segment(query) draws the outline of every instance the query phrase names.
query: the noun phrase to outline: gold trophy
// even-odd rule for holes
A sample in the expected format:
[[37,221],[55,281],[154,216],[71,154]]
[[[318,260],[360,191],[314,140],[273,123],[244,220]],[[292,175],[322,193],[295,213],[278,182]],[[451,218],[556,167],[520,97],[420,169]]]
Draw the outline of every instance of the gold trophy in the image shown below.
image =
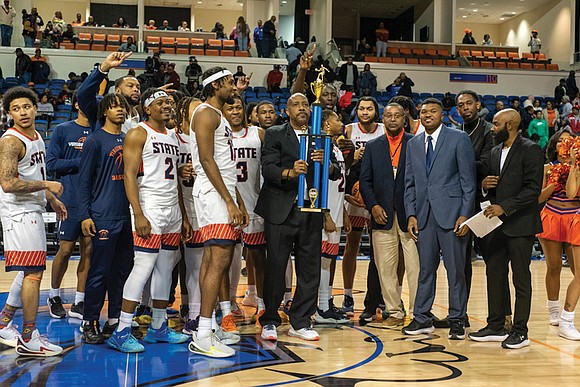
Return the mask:
[[316,207],[316,201],[318,197],[318,189],[314,188],[311,188],[308,193],[309,195],[309,199],[311,203],[310,207],[311,209],[315,209]]
[[322,66],[318,69],[314,70],[319,73],[315,81],[310,84],[310,87],[312,92],[315,96],[316,98],[315,103],[320,103],[320,98],[322,91],[324,87],[324,77],[326,70],[324,66]]

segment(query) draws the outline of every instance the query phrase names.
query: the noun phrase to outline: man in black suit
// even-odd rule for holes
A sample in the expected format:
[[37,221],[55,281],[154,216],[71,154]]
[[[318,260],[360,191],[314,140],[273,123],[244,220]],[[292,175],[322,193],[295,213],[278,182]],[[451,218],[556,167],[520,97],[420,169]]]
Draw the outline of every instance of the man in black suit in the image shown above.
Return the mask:
[[[486,237],[487,241],[486,265],[488,301],[488,311],[487,326],[477,332],[468,335],[473,341],[501,341],[503,348],[518,349],[529,345],[527,322],[530,314],[532,286],[529,268],[534,237],[542,228],[537,200],[541,192],[543,174],[544,156],[540,146],[528,139],[522,138],[518,130],[521,118],[514,109],[505,109],[494,115],[492,132],[497,145],[492,150],[484,165],[484,169],[486,176],[482,183],[483,190],[487,193],[486,197],[492,204],[483,211],[488,218],[498,216],[503,221],[502,225]],[[508,265],[510,261],[513,273],[513,281],[516,291],[514,322],[511,332],[504,332],[505,298],[509,290],[506,279],[509,273]]]
[[[319,340],[319,335],[310,327],[310,318],[316,311],[317,294],[320,278],[320,264],[323,218],[321,213],[302,212],[296,205],[298,190],[298,177],[302,174],[307,174],[307,186],[312,188],[314,162],[323,162],[323,150],[312,151],[308,162],[299,159],[299,135],[308,125],[310,114],[310,107],[306,96],[298,92],[288,99],[287,107],[290,123],[269,128],[266,132],[262,150],[262,172],[264,183],[254,212],[264,218],[267,249],[267,260],[264,284],[265,313],[258,319],[263,328],[260,336],[265,340],[277,340],[276,327],[282,323],[277,310],[282,300],[285,289],[285,272],[290,253],[294,251],[296,264],[297,282],[296,290],[290,312],[290,325],[289,335],[308,340]],[[340,167],[331,153],[330,178],[336,181],[340,176]]]
[[383,323],[383,327],[392,328],[403,325],[405,316],[403,311],[398,277],[399,245],[402,246],[405,269],[409,286],[409,314],[413,313],[414,302],[417,288],[419,271],[419,257],[416,243],[408,232],[407,217],[404,204],[405,182],[405,162],[407,143],[414,136],[404,131],[405,119],[404,107],[396,103],[389,103],[386,107],[383,117],[386,133],[366,144],[360,172],[360,190],[366,207],[372,215],[371,219],[372,241],[375,261],[379,275],[380,285],[389,316]]

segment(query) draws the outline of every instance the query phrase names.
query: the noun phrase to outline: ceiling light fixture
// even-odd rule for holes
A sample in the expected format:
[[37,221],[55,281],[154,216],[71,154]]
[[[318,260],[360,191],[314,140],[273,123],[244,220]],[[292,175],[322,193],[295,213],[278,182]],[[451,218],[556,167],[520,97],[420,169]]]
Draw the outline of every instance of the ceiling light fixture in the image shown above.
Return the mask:
[[467,16],[465,15],[463,15],[462,18],[467,18]]
[[473,12],[478,12],[478,9],[473,9]]
[[499,20],[501,21],[505,20],[504,16],[503,18],[502,16]]

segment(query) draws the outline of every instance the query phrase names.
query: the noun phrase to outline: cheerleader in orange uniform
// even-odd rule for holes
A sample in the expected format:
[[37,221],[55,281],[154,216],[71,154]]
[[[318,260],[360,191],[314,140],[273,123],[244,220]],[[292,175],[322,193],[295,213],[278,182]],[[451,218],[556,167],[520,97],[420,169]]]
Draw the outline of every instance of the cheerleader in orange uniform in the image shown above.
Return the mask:
[[569,169],[570,156],[569,151],[569,142],[573,141],[573,135],[569,129],[562,129],[553,135],[547,147],[547,155],[550,163],[546,165],[542,192],[539,198],[540,203],[547,201],[541,213],[543,232],[537,235],[542,246],[546,259],[547,268],[546,279],[546,287],[548,299],[547,304],[549,312],[549,325],[558,325],[560,308],[559,300],[560,282],[560,275],[562,268],[562,252],[565,247],[572,268],[573,262],[570,244],[570,226],[573,218],[580,208],[580,201],[578,197],[568,198],[566,194],[566,180]]

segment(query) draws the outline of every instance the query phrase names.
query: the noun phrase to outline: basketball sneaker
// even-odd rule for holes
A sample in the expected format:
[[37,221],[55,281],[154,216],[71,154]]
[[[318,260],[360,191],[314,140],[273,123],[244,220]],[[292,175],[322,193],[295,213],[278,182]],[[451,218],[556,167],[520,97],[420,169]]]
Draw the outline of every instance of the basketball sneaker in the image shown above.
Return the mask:
[[496,331],[487,326],[476,332],[472,332],[468,334],[469,339],[478,342],[501,342],[507,338],[508,334],[503,330]]
[[251,294],[247,289],[244,296],[244,297],[242,301],[242,305],[245,306],[253,307],[257,307],[257,297],[256,293],[252,292]]
[[329,309],[326,311],[322,311],[321,309],[317,309],[317,311],[314,316],[314,321],[318,324],[346,324],[350,322],[350,319],[340,313],[336,313],[333,309]]
[[527,336],[527,334],[523,334],[515,332],[511,332],[507,338],[502,342],[501,347],[508,349],[519,349],[530,345],[530,341]]
[[63,306],[61,297],[59,296],[55,296],[57,297],[49,298],[47,300],[47,305],[49,309],[49,313],[52,318],[61,319],[66,317],[66,312]]
[[222,329],[226,332],[230,333],[239,334],[239,331],[236,325],[234,320],[234,316],[232,314],[228,314],[228,315],[223,317],[220,325]]
[[266,324],[262,329],[261,333],[261,337],[263,340],[276,341],[277,339],[277,333],[276,326],[272,324]]
[[121,331],[115,330],[107,341],[107,344],[111,347],[121,352],[126,353],[136,353],[143,352],[145,349],[143,345],[139,343],[135,337],[131,333],[131,327],[127,327]]
[[40,335],[39,331],[36,328],[32,333],[31,339],[27,342],[24,341],[21,336],[18,336],[17,339],[16,351],[18,355],[25,356],[29,356],[46,357],[59,355],[62,351],[62,347],[53,344],[48,341],[47,337]]
[[236,301],[231,301],[231,314],[235,317],[242,317],[244,313],[242,309],[241,309]]
[[[104,339],[108,339],[113,333],[116,329],[118,325],[118,323],[112,324],[112,325],[107,321],[104,325],[102,330],[102,334]],[[132,320],[131,333],[136,339],[141,339],[143,338],[143,334],[139,329],[139,324]],[[132,324],[135,323],[136,325]]]
[[289,336],[295,337],[308,341],[317,341],[319,340],[319,336],[317,332],[313,329],[310,327],[306,327],[296,330],[290,325],[290,328],[288,332]]
[[20,334],[17,330],[17,326],[11,321],[8,325],[0,330],[0,343],[13,348],[17,346],[17,339]]
[[558,335],[569,340],[573,340],[577,341],[580,340],[580,333],[576,328],[573,321],[567,321],[562,319],[559,323],[558,331]]
[[230,345],[237,344],[241,339],[241,337],[237,334],[230,332],[226,332],[220,327],[219,327],[215,330],[215,334],[222,344],[226,345]]
[[415,335],[431,333],[435,330],[432,322],[420,323],[415,319],[413,319],[410,324],[402,329],[402,333],[408,335]]
[[164,321],[159,329],[155,329],[150,326],[143,340],[148,343],[156,343],[163,342],[173,344],[178,344],[183,343],[189,340],[189,336],[185,334],[177,332],[167,326],[167,321]]
[[345,313],[346,315],[350,317],[354,316],[354,301],[353,297],[350,296],[345,294],[341,310],[341,312]]
[[182,332],[186,334],[191,335],[193,334],[193,332],[197,331],[199,323],[199,319],[195,318],[197,319],[191,319],[186,322],[183,329],[182,328]]
[[68,317],[76,318],[80,320],[83,320],[84,310],[84,301],[80,301],[80,302],[76,304],[72,304],[68,314],[70,316]]
[[200,337],[197,332],[193,332],[193,340],[189,343],[188,348],[190,352],[201,355],[214,358],[223,358],[235,356],[235,351],[222,343],[214,333],[210,332]]
[[88,321],[83,324],[83,340],[88,344],[104,344],[104,338],[100,328],[99,320],[95,320],[93,321]]

